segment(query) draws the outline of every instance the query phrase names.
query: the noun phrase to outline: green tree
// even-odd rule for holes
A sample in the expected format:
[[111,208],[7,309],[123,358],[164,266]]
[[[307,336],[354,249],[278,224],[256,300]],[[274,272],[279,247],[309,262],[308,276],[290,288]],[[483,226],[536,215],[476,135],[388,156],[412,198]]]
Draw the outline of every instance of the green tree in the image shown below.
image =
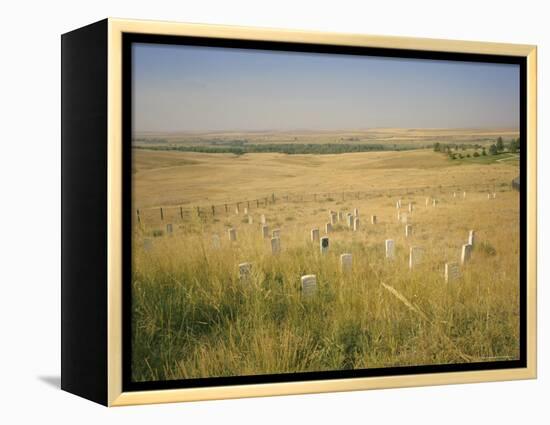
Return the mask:
[[519,149],[519,138],[514,140],[514,139],[510,141],[509,148],[510,152],[516,153]]
[[496,144],[492,144],[489,149],[489,153],[492,155],[497,155],[498,153],[498,149]]
[[473,157],[478,157],[481,155],[476,151],[473,153]]
[[485,147],[483,147],[482,150],[482,156],[486,156],[487,155]]
[[436,142],[433,147],[433,150],[436,152],[440,152],[441,150],[441,144],[438,142]]
[[496,145],[496,148],[498,152],[502,152],[504,149],[504,145],[502,137],[498,137]]

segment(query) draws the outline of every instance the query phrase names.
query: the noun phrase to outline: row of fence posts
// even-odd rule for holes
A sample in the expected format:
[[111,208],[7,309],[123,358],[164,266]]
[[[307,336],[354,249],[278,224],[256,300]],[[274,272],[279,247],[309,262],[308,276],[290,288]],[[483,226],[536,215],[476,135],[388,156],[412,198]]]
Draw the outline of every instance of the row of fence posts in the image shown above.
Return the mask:
[[[253,201],[245,201],[237,202],[236,207],[237,211],[240,211],[242,204],[246,203],[248,209],[250,209],[251,202],[256,202],[256,208],[260,208],[260,203],[267,207],[269,201],[269,197],[266,197],[262,199],[257,199]],[[316,203],[318,195],[321,195],[321,197],[330,198],[333,193],[329,193],[319,194],[313,194],[313,199]],[[159,207],[160,217],[161,221],[164,221],[164,212],[163,207]],[[203,211],[198,205],[196,208],[197,216],[201,218]],[[141,217],[140,210],[138,209],[136,210],[138,224],[141,224]],[[217,206],[213,205],[209,208],[211,209],[212,216],[216,216],[216,207]],[[361,199],[361,192],[354,192],[356,201],[357,200]],[[229,212],[229,204],[225,203],[224,206],[225,213],[228,214]],[[180,217],[183,221],[184,215],[183,207],[180,206]],[[276,198],[274,193],[272,193],[271,198],[272,203],[276,203]],[[346,201],[346,192],[342,192],[342,201]],[[287,203],[289,200],[289,194],[283,196],[283,198]],[[304,195],[300,195],[299,201],[303,203]]]
[[[237,202],[236,205],[237,210],[240,211],[241,205],[246,203],[248,209],[250,209],[251,202],[256,202],[256,207],[259,208],[262,200],[258,199],[252,201],[245,201]],[[163,207],[159,207],[160,219],[164,222],[164,212]],[[201,217],[203,210],[198,205],[196,208],[197,216]],[[136,210],[137,220],[140,225],[141,223],[141,216],[140,211],[139,209]],[[216,206],[212,204],[210,208],[211,210],[212,216],[216,216]],[[262,204],[267,207],[269,201],[269,197],[264,197]],[[183,207],[179,206],[180,214],[180,218],[183,219],[184,217]],[[276,198],[274,192],[271,196],[271,202],[274,203],[276,202]],[[224,206],[225,214],[229,213],[229,207],[227,203]],[[286,195],[284,200],[288,201],[288,195]]]

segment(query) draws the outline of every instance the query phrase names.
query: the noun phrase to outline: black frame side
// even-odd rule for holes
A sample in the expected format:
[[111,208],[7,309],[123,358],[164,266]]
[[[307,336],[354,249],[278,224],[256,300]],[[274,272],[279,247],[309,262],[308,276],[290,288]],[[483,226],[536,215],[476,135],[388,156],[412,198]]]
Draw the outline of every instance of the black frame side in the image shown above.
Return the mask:
[[108,20],[103,20],[61,36],[61,116],[61,322],[61,389],[107,406],[107,136],[107,80]]
[[393,367],[370,369],[324,371],[263,375],[199,378],[180,380],[135,382],[131,380],[132,345],[131,254],[131,224],[132,220],[131,201],[132,180],[131,176],[132,88],[132,43],[141,43],[183,45],[288,51],[423,59],[512,64],[520,66],[520,143],[521,147],[520,166],[521,181],[526,182],[527,150],[527,61],[525,57],[498,55],[424,51],[416,50],[294,43],[229,39],[126,33],[123,35],[122,54],[123,58],[122,69],[123,189],[123,391],[136,391],[252,384],[290,382],[294,381],[419,374],[427,373],[473,371],[519,368],[525,368],[527,364],[527,302],[526,298],[527,278],[527,193],[524,186],[520,192],[520,320],[520,359],[514,360],[416,366]]

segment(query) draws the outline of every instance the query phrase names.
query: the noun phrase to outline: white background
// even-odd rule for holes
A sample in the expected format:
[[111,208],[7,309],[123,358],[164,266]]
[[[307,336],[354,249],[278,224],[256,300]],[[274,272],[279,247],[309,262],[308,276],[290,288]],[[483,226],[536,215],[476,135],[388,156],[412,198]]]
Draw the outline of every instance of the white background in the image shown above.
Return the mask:
[[0,423],[44,422],[105,424],[110,423],[245,423],[330,423],[334,422],[452,424],[479,423],[549,423],[550,415],[548,405],[550,390],[548,366],[548,292],[544,285],[549,275],[544,263],[549,245],[541,240],[548,235],[548,194],[539,189],[539,378],[535,381],[496,383],[223,401],[107,409],[59,390],[60,324],[60,34],[109,16],[118,17],[306,29],[329,31],[538,44],[539,51],[539,187],[543,187],[549,177],[546,121],[549,95],[545,77],[549,69],[547,50],[550,46],[548,13],[544,1],[379,1],[375,2],[342,0],[329,2],[288,0],[169,1],[5,1],[0,4],[1,26],[0,102],[1,108],[0,207]]

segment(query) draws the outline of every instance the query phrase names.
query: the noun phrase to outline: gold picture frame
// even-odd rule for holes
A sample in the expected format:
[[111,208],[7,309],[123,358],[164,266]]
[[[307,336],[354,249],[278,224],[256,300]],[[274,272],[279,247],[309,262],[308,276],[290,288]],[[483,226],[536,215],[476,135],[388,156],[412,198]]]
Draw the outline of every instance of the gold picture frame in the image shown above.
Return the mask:
[[[106,142],[106,278],[106,374],[105,398],[98,401],[110,406],[267,396],[450,384],[527,379],[536,378],[537,362],[536,330],[537,228],[537,162],[536,158],[537,106],[537,51],[535,46],[527,45],[349,34],[211,25],[117,19],[109,18],[103,22],[101,29],[106,38],[107,127]],[[527,226],[526,349],[526,367],[511,369],[477,370],[383,376],[206,387],[139,391],[123,391],[123,283],[123,171],[121,166],[123,159],[122,137],[123,131],[122,90],[123,82],[123,35],[128,33],[173,36],[199,37],[325,45],[350,46],[421,51],[513,56],[526,59],[527,100],[526,143],[527,166],[526,171],[527,182],[522,184],[527,193]],[[82,395],[87,395],[67,384],[64,389]]]

